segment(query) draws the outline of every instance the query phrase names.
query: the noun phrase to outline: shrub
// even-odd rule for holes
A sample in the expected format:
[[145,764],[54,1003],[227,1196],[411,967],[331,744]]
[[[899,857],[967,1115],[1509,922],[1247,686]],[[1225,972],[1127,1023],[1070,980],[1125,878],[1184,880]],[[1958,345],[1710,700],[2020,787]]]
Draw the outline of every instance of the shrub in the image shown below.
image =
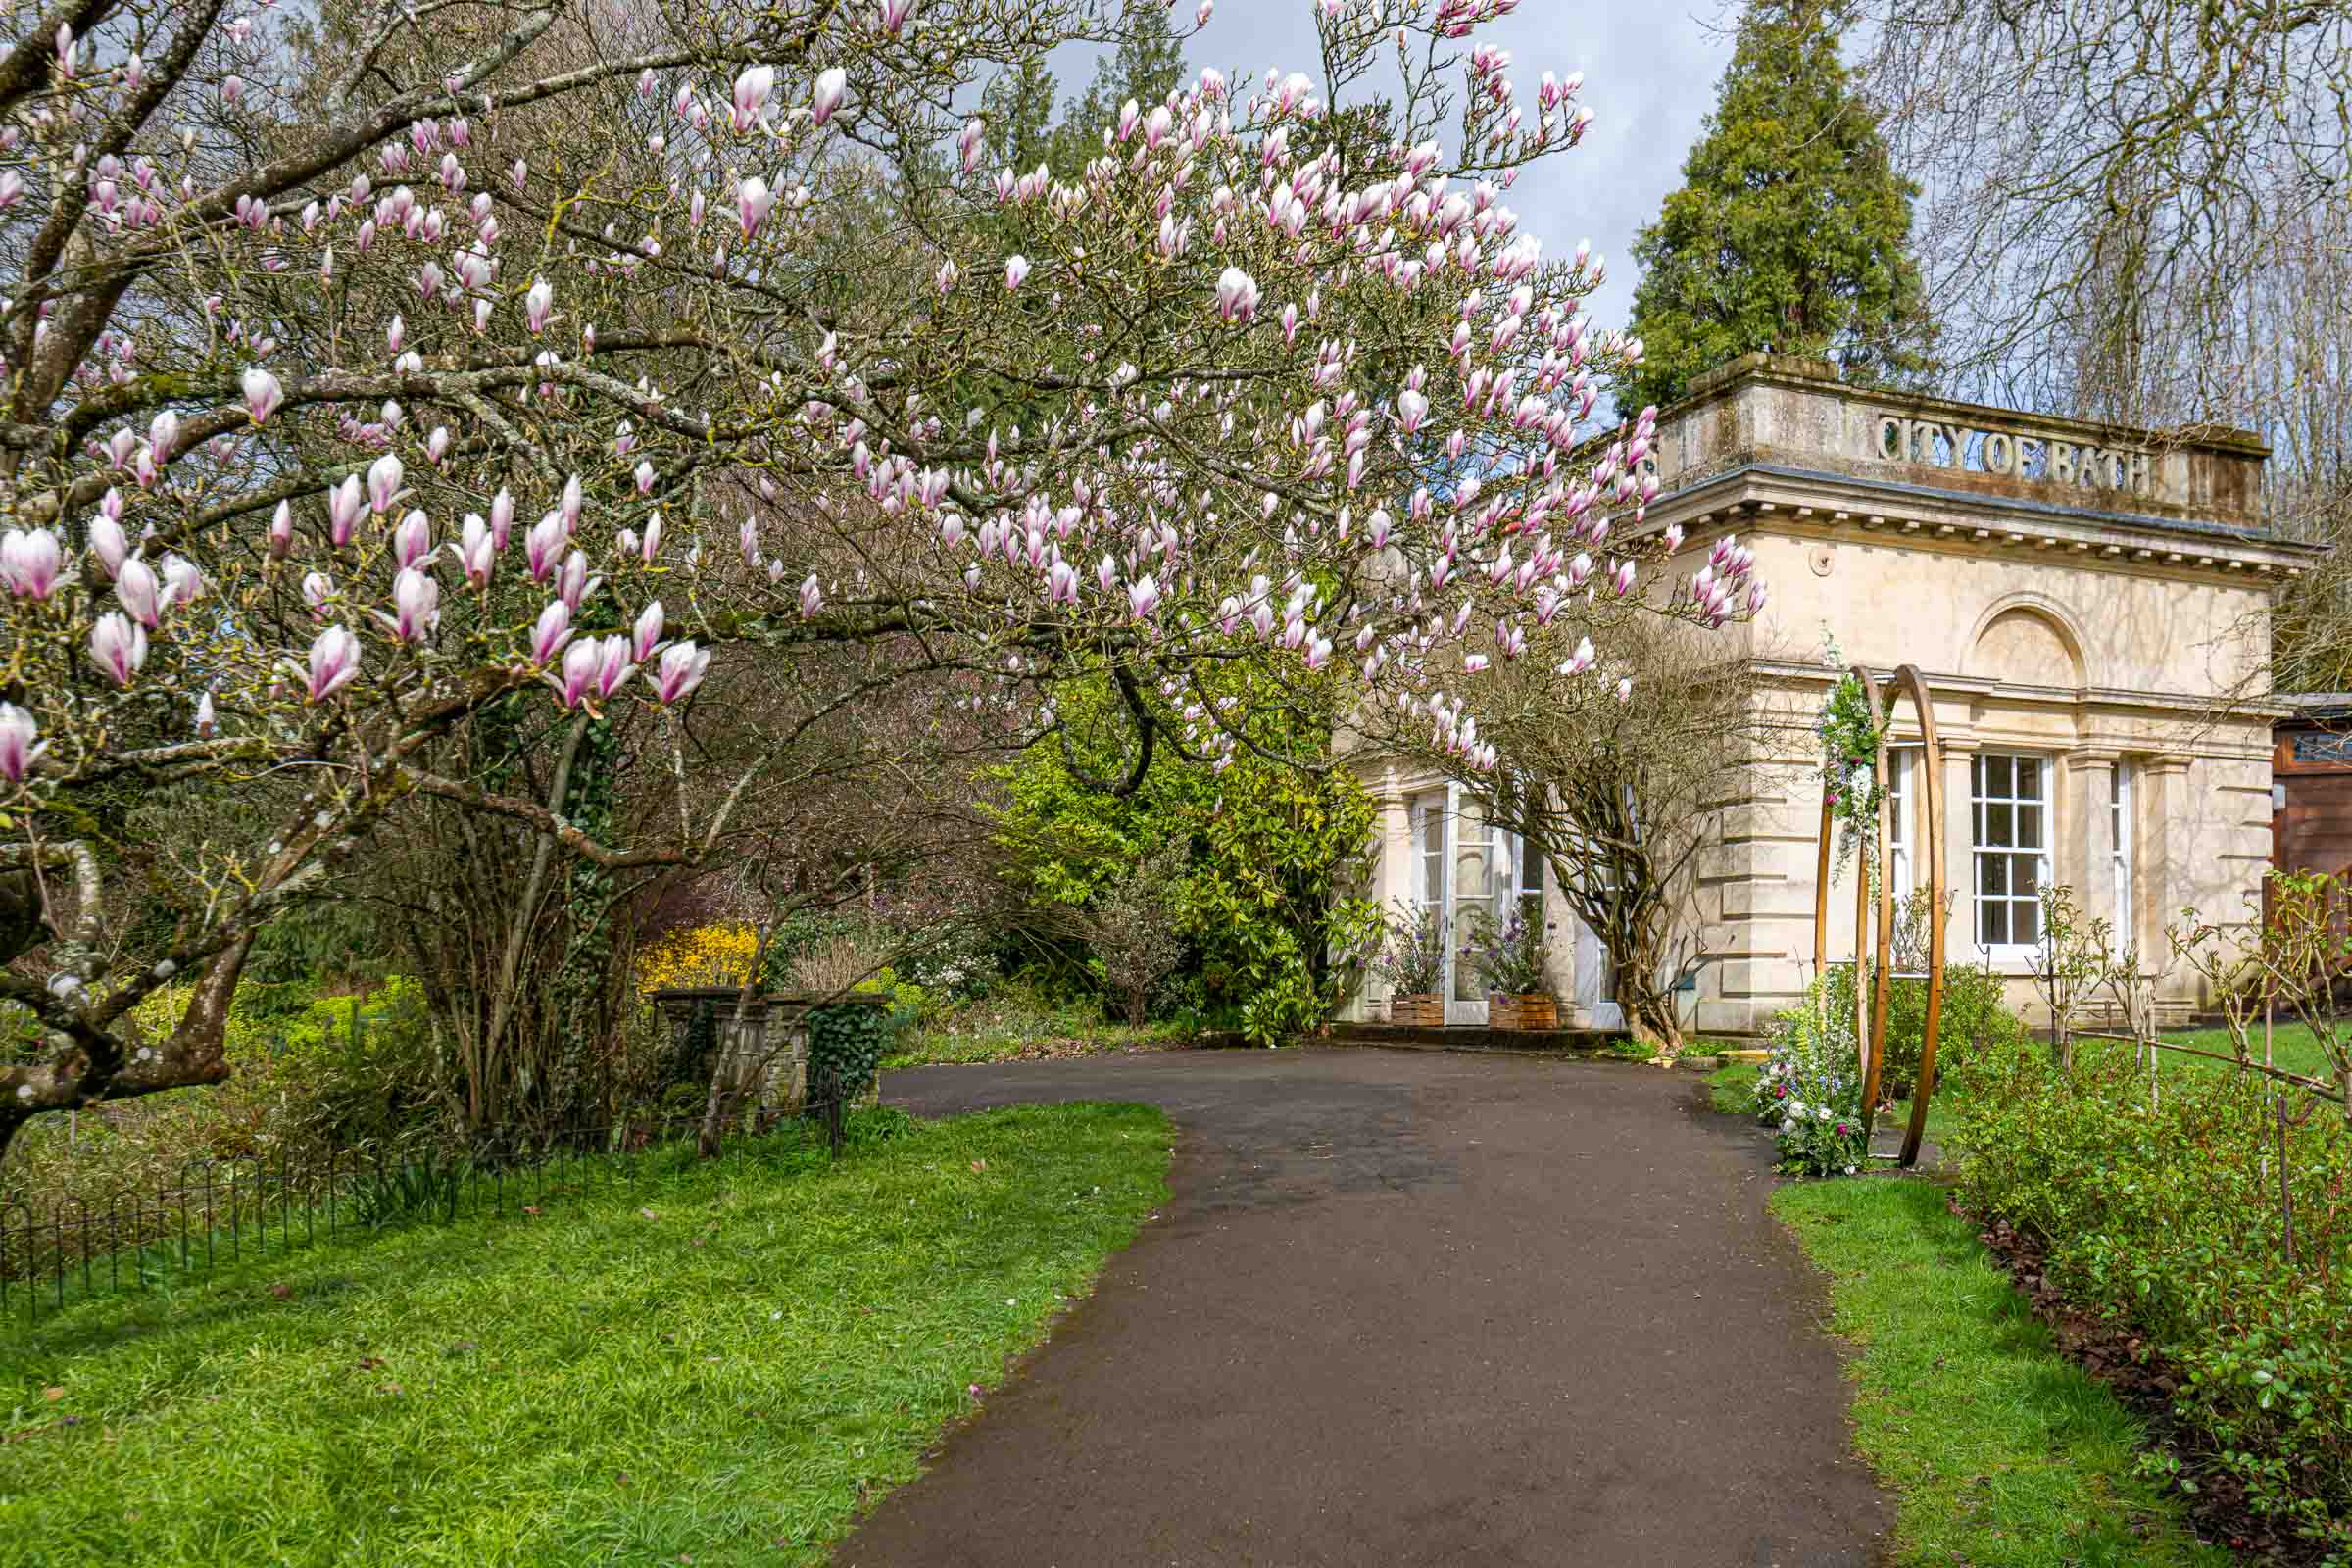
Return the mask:
[[[2342,1331],[2352,1314],[2352,1133],[2326,1103],[2300,1125],[2279,1125],[2278,1090],[2253,1073],[2150,1072],[2129,1047],[2082,1040],[2070,1066],[2031,1042],[1964,1057],[1955,1068],[1963,1195],[1982,1216],[2005,1220],[2045,1247],[2047,1281],[2074,1306],[2132,1328],[2174,1380],[2173,1412],[2219,1467],[2244,1486],[2254,1507],[2343,1553],[2352,1552],[2352,1339]],[[2292,1202],[2292,1249],[2280,1186]]]
[[1157,983],[1175,969],[1185,955],[1185,942],[1175,928],[1170,891],[1186,864],[1183,845],[1164,847],[1101,895],[1085,922],[1095,956],[1091,966],[1104,987],[1105,999],[1123,1005],[1127,1024],[1139,1026],[1145,1022],[1148,1000]]
[[[2008,1049],[2028,1039],[2024,1023],[2007,1008],[2003,984],[1988,968],[1970,965],[1948,965],[1938,1035],[1938,1076],[1940,1080],[1964,1052]],[[1885,1058],[1880,1090],[1884,1100],[1907,1099],[1915,1090],[1924,1041],[1928,991],[1927,980],[1898,978],[1891,983]]]
[[638,954],[635,963],[636,986],[641,996],[667,988],[740,986],[745,980],[758,946],[758,934],[751,925],[740,922],[717,922],[669,930]]
[[1765,1068],[1756,1081],[1754,1107],[1760,1121],[1774,1130],[1782,1170],[1815,1176],[1858,1173],[1868,1152],[1861,1115],[1857,1050],[1852,1021],[1850,968],[1814,980],[1804,1005],[1778,1015]]

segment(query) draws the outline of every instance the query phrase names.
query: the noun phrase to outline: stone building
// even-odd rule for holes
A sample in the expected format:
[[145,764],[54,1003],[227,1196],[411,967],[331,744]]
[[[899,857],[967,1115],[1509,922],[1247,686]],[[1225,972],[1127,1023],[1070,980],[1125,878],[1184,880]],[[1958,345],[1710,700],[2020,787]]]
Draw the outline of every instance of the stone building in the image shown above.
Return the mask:
[[[2195,977],[2171,962],[2164,931],[2184,906],[2233,920],[2271,853],[2272,706],[2264,697],[2271,595],[2311,564],[2310,548],[2267,537],[2261,524],[2265,445],[2244,432],[2211,429],[2155,434],[1842,385],[1827,365],[1755,355],[1714,371],[1658,420],[1650,526],[1683,525],[1688,571],[1729,531],[1752,550],[1773,597],[1765,617],[1725,631],[1728,655],[1751,661],[1786,738],[1786,765],[1760,769],[1733,794],[1684,905],[1691,961],[1681,1000],[1686,1023],[1707,1033],[1753,1033],[1801,997],[1812,967],[1820,783],[1810,724],[1836,675],[1823,662],[1824,629],[1878,673],[1911,662],[1927,677],[1942,746],[1949,956],[2008,976],[2012,1002],[2031,1013],[2037,886],[2058,881],[2137,946],[2173,1010],[2198,1005]],[[1574,940],[1554,942],[1555,978],[1571,1023],[1615,1026],[1599,944],[1564,913],[1520,847],[1485,826],[1474,800],[1369,757],[1357,764],[1384,809],[1376,891],[1383,899],[1543,910]],[[1891,738],[1896,892],[1924,877],[1918,732],[1905,704]],[[1832,960],[1853,952],[1853,896],[1845,887],[1832,895]],[[1483,1022],[1484,1003],[1466,974],[1454,977],[1447,1021]],[[1377,1018],[1386,1000],[1375,985],[1356,1009]]]

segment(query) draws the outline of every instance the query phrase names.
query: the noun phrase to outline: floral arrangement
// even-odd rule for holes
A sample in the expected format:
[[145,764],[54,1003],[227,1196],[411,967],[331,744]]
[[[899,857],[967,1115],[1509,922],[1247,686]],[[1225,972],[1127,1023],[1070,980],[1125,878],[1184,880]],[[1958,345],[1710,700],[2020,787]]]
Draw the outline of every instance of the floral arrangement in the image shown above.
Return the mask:
[[1405,906],[1399,901],[1396,910],[1386,922],[1381,952],[1373,961],[1373,971],[1388,983],[1394,996],[1435,995],[1443,990],[1448,925],[1437,905]]
[[1877,824],[1884,784],[1877,774],[1878,752],[1887,725],[1872,708],[1860,679],[1852,673],[1834,635],[1824,628],[1825,662],[1833,668],[1843,670],[1825,703],[1816,726],[1822,753],[1822,776],[1825,802],[1839,830],[1834,874],[1840,875],[1858,853],[1863,857],[1867,874],[1875,875]]
[[1511,996],[1553,995],[1547,949],[1548,927],[1531,923],[1515,912],[1500,924],[1481,910],[1461,953],[1472,961],[1480,981],[1488,992]]
[[1859,1056],[1848,991],[1841,1006],[1833,981],[1818,978],[1809,989],[1805,1004],[1778,1016],[1767,1062],[1756,1084],[1754,1106],[1759,1121],[1773,1129],[1783,1171],[1813,1176],[1855,1175],[1866,1165],[1867,1150],[1860,1102]]

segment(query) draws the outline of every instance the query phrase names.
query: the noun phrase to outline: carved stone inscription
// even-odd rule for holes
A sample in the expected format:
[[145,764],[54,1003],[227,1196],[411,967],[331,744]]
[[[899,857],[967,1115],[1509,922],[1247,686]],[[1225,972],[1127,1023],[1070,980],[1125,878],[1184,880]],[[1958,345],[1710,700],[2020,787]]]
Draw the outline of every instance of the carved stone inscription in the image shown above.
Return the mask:
[[2102,489],[2152,498],[2155,480],[2152,455],[2143,449],[2109,447],[2008,430],[1966,426],[1874,412],[1865,416],[1863,456],[1885,462],[1936,466],[2060,487]]

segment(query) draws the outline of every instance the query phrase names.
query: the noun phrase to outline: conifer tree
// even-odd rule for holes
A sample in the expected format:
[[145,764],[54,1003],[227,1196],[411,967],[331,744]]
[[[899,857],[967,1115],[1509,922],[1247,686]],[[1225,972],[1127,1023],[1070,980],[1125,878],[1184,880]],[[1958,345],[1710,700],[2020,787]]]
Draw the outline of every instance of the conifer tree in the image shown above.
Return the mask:
[[1667,197],[1658,220],[1642,230],[1633,250],[1642,269],[1631,323],[1647,352],[1616,386],[1621,409],[1666,404],[1683,395],[1692,378],[1740,355],[1762,350],[1833,360],[1849,379],[1867,383],[1914,383],[1930,369],[1935,320],[1909,238],[1917,183],[1896,172],[1857,75],[1838,56],[1839,35],[1851,17],[1852,0],[1749,0],[1713,112],[1684,166],[1685,184]]

